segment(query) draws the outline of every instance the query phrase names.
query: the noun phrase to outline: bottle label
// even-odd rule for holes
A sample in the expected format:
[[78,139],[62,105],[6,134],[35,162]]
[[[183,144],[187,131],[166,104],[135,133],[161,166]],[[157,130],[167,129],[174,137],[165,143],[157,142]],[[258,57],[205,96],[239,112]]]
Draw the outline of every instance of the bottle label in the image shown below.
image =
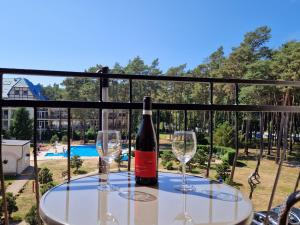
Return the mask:
[[156,151],[145,151],[135,150],[135,175],[141,177],[147,177],[151,178],[152,177],[156,177],[156,172],[157,156]]

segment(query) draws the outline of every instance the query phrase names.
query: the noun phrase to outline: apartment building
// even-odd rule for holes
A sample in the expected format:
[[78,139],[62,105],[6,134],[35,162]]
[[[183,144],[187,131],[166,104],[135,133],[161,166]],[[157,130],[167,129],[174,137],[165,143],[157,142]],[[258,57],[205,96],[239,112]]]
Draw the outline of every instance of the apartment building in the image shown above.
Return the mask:
[[[34,100],[47,100],[47,97],[42,95],[42,88],[40,84],[34,85],[32,82],[25,78],[3,78],[3,92],[2,99],[15,99],[19,100],[23,99]],[[43,131],[48,129],[52,130],[65,129],[67,128],[67,110],[58,108],[37,108],[37,129],[41,135]],[[110,110],[109,115],[109,129],[127,129],[128,121],[128,114],[126,110]],[[3,117],[2,121],[2,125],[4,130],[8,130],[10,126],[12,118],[13,113],[16,108],[6,108],[4,107],[2,111]],[[85,121],[84,125],[86,130],[90,127],[98,127],[98,116],[95,116],[95,118],[91,118]],[[75,117],[72,121],[72,129],[79,129],[82,125],[82,121]],[[29,111],[31,119],[33,117],[33,108],[25,108]]]

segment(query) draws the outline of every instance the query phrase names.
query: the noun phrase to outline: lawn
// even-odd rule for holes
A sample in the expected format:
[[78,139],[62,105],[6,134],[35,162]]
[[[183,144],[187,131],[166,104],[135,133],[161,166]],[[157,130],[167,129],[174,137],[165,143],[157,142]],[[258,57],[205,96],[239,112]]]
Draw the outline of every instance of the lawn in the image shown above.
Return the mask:
[[[261,183],[257,185],[257,187],[254,192],[252,200],[255,210],[266,210],[268,205],[269,200],[274,182],[276,172],[278,167],[273,160],[267,159],[266,158],[262,160],[259,173],[261,178]],[[289,194],[293,191],[299,170],[300,168],[289,166],[286,162],[283,166],[282,171],[273,204],[275,206],[283,202],[288,194]],[[254,170],[257,162],[254,160],[238,160],[247,166],[241,167],[237,167],[236,170],[234,180],[238,188],[242,191],[245,196],[249,197],[249,192],[248,177]],[[30,208],[35,202],[35,195],[32,191],[32,181],[29,181],[25,186],[22,193],[21,192],[17,199],[17,203],[19,211],[12,214],[15,219],[21,218],[22,220]],[[67,160],[50,160],[46,161],[39,161],[38,164],[39,168],[48,167],[53,174],[54,181],[58,184],[65,181],[66,177],[62,177],[62,172],[67,170]],[[93,172],[97,173],[98,158],[94,158],[92,159],[84,159],[84,163],[80,169],[78,174],[74,174],[74,169],[72,169],[72,177]],[[210,172],[210,178],[215,179],[215,164],[212,162],[212,168]],[[193,173],[193,175],[204,175],[206,169],[201,169],[195,172],[201,172],[198,174]],[[127,168],[127,163],[124,161],[122,168],[124,172]],[[117,171],[117,167],[115,163],[110,170]],[[160,164],[159,169],[161,171],[166,171]],[[134,169],[134,159],[133,157],[131,168]],[[175,169],[169,172],[177,172]],[[256,152],[255,151],[251,151],[252,155]]]

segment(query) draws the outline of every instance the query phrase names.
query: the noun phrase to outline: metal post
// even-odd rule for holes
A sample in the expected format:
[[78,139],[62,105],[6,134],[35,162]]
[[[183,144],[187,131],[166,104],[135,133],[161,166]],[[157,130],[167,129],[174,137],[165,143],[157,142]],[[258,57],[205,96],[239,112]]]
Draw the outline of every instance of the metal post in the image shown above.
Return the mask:
[[[106,102],[110,99],[108,99],[108,95],[109,79],[107,78],[102,78],[101,89],[101,100],[102,102]],[[108,109],[103,109],[101,110],[102,114],[102,123],[101,121],[102,126],[102,130],[108,130],[108,123],[109,115],[108,117],[109,112]],[[105,165],[105,171],[106,169],[106,163],[99,158],[99,166],[99,170],[104,167],[101,166],[104,165]],[[107,67],[103,67],[102,70],[102,74],[106,74],[109,72],[109,68]]]
[[[131,167],[131,148],[132,144],[131,140],[132,124],[132,110],[130,107],[129,111],[129,115],[128,132],[128,155],[129,153],[128,162],[128,171],[130,171]],[[129,79],[129,103],[132,103],[132,79]]]
[[34,166],[35,184],[35,192],[36,198],[37,212],[37,216],[38,224],[41,224],[41,221],[39,213],[39,202],[40,198],[39,193],[39,187],[38,172],[37,155],[37,109],[38,108],[34,107],[34,120],[33,141],[34,141],[33,146],[34,162]]
[[[239,133],[238,126],[238,113],[236,110],[235,115],[235,151],[236,149],[231,173],[230,178],[230,182],[234,181],[233,180],[235,170],[236,166],[236,164],[239,152],[239,144],[238,137]],[[239,105],[239,88],[237,82],[235,85],[235,105]]]
[[[101,130],[102,128],[102,108],[99,108],[98,115],[98,130]],[[99,102],[102,102],[102,78],[99,78]],[[102,167],[101,162],[102,164],[101,159],[99,155],[98,160],[98,173],[99,173],[103,172],[101,170]],[[102,70],[98,70],[97,73],[102,73]],[[96,137],[97,139],[97,135],[96,133]]]
[[0,99],[1,103],[0,110],[0,170],[1,188],[2,199],[3,205],[4,219],[5,225],[8,225],[9,223],[9,217],[7,209],[6,193],[4,177],[3,165],[2,152],[2,101],[3,83],[3,74],[0,74]]
[[[213,151],[213,112],[211,109],[209,112],[209,126],[210,140],[210,144],[209,155],[207,168],[206,173],[206,177],[209,177],[210,168],[211,164],[211,162]],[[211,81],[210,86],[210,105],[213,105],[213,84]]]
[[187,116],[188,118],[187,114],[187,110],[184,110],[184,131],[187,131]]
[[158,163],[159,153],[159,140],[160,128],[159,124],[160,126],[160,112],[161,111],[157,110],[156,119],[156,131],[157,147],[157,161]]
[[300,171],[299,171],[297,180],[295,185],[294,192],[296,192],[297,191],[300,179]]
[[68,182],[70,182],[71,176],[70,161],[71,144],[70,142],[71,136],[71,117],[70,108],[67,109],[68,119],[68,126],[67,130],[68,129],[67,133],[68,137],[68,142],[67,157],[68,175]]

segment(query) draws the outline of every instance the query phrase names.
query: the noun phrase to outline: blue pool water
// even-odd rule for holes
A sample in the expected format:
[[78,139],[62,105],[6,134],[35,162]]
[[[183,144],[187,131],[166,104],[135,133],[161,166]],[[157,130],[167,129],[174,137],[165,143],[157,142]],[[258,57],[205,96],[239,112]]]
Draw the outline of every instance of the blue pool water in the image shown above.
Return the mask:
[[[97,152],[96,147],[95,145],[86,145],[84,146],[71,146],[71,157],[75,155],[77,155],[81,157],[97,157],[99,156]],[[67,157],[67,152],[63,153],[46,153],[45,156],[49,157],[56,156],[60,156]]]

